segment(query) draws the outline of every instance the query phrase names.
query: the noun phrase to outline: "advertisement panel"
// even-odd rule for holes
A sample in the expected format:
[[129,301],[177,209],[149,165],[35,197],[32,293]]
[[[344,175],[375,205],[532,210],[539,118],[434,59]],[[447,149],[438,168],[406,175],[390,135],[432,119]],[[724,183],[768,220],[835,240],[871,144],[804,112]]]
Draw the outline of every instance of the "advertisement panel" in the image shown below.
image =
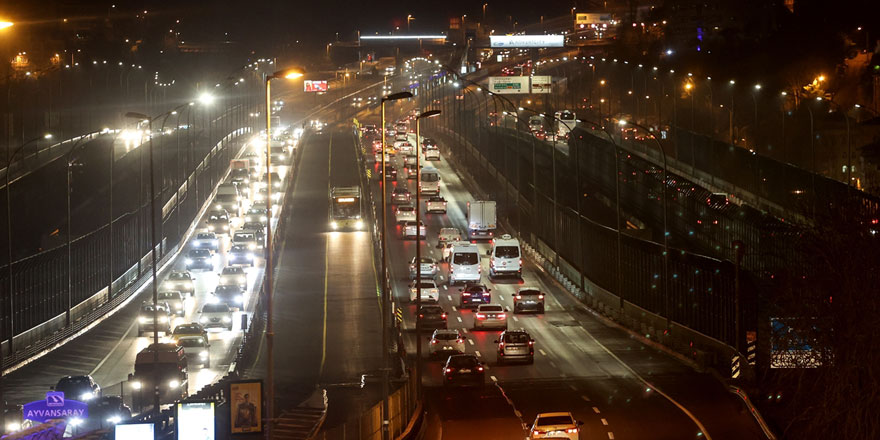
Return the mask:
[[71,419],[76,418],[84,421],[88,416],[88,405],[87,403],[65,398],[64,392],[51,391],[46,393],[46,400],[39,400],[24,404],[22,408],[23,419],[37,422],[44,423],[52,419]]
[[552,76],[539,75],[531,76],[531,93],[539,93],[546,94],[551,93],[552,81]]
[[328,92],[328,82],[325,80],[304,80],[304,92]]
[[610,14],[590,13],[577,13],[575,17],[575,24],[579,25],[582,24],[586,25],[593,24],[598,24],[604,21],[610,21],[611,19]]
[[529,93],[529,77],[525,76],[508,76],[506,77],[489,77],[489,88],[493,93],[502,94],[525,94]]
[[533,48],[556,47],[564,47],[564,35],[510,35],[498,36],[492,35],[490,38],[490,47],[495,48]]
[[215,440],[214,406],[214,402],[182,402],[177,404],[176,431],[178,440]]
[[119,424],[115,425],[114,430],[115,438],[121,440],[155,440],[154,427],[154,423],[134,423],[132,424]]
[[230,407],[231,415],[230,419],[231,433],[236,434],[262,432],[262,426],[261,422],[262,414],[262,381],[243,381],[230,383]]

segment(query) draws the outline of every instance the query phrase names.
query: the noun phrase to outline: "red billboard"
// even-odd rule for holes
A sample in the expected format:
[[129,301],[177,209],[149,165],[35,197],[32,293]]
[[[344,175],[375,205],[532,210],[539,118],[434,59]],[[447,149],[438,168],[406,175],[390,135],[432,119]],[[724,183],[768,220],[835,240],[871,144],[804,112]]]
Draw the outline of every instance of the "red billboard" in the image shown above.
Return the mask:
[[328,82],[325,80],[304,80],[304,92],[324,92],[328,91]]

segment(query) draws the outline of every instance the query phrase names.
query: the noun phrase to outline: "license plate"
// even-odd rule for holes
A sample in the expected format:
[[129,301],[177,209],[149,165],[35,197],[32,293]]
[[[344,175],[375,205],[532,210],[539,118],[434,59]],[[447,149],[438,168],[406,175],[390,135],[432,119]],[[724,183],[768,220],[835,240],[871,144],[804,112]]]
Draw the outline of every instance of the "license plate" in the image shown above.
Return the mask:
[[486,316],[490,319],[495,319],[496,317],[496,315],[492,314]]
[[471,369],[462,369],[458,371],[461,373],[470,373],[471,371]]

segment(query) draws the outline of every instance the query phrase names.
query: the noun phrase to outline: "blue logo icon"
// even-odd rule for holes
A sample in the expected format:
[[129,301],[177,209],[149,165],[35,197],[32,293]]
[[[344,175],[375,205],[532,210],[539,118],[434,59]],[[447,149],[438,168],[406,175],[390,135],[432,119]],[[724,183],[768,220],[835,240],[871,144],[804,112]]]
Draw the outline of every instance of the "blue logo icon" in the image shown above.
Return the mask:
[[64,407],[65,401],[64,392],[47,392],[46,397],[46,403],[47,407]]

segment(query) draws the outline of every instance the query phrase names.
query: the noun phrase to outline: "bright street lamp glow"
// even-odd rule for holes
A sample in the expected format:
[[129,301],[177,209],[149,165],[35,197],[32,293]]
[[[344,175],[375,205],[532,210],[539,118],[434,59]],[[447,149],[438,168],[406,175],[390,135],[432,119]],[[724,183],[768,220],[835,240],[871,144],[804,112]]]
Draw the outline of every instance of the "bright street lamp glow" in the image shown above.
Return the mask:
[[759,84],[755,84],[754,88],[756,89],[754,90],[759,90],[761,89],[761,85]]
[[14,26],[14,23],[9,21],[0,21],[0,29],[5,29]]
[[52,139],[53,135],[50,133],[48,133],[44,135],[44,138],[47,139]]
[[201,103],[205,105],[210,105],[214,102],[215,98],[212,94],[208,93],[202,93],[198,98]]
[[621,126],[625,126],[627,123],[627,121],[622,119],[618,121],[618,124]]
[[303,74],[299,72],[290,72],[283,77],[286,79],[293,79],[298,78],[303,76]]

